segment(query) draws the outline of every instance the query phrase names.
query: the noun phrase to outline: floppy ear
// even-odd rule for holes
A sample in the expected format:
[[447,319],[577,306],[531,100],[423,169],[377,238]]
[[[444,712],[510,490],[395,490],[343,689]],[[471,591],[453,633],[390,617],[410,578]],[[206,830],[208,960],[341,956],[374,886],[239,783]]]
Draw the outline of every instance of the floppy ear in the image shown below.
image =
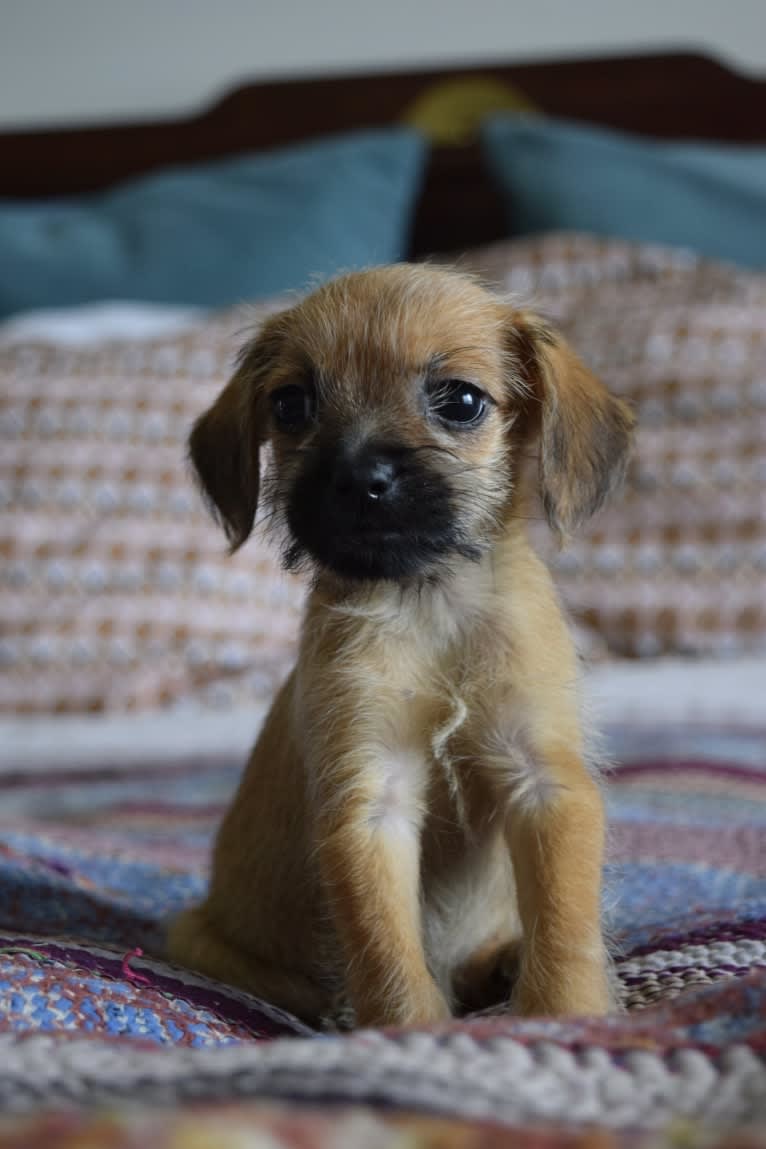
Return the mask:
[[598,509],[623,479],[630,453],[635,417],[627,404],[611,395],[603,384],[593,375],[560,335],[531,313],[514,311],[511,317],[511,337],[512,351],[531,401],[529,428],[538,432],[540,445],[539,476],[544,508],[550,525],[558,534],[566,534],[577,528]]
[[257,409],[258,391],[277,354],[278,330],[275,320],[269,320],[255,339],[243,349],[235,373],[212,407],[196,421],[189,438],[189,454],[199,482],[215,516],[225,531],[232,553],[244,543],[252,531],[257,507],[259,486],[259,449],[263,439],[262,418]]

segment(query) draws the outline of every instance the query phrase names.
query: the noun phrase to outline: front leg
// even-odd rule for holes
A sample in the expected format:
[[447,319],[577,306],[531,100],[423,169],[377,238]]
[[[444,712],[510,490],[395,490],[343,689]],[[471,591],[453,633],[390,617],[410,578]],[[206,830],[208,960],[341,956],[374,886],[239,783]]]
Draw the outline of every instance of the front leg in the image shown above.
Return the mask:
[[350,748],[317,768],[317,850],[321,874],[347,970],[347,992],[359,1026],[426,1024],[450,1017],[449,1007],[427,967],[422,940],[420,896],[420,834],[422,819],[420,791],[424,783],[423,766],[416,755],[370,745]]
[[612,1006],[608,961],[601,926],[601,892],[605,831],[604,809],[599,789],[578,754],[560,745],[511,749],[504,764],[494,759],[493,777],[501,795],[506,817],[506,835],[514,871],[523,937],[520,971],[511,1003],[521,1015],[602,1015]]

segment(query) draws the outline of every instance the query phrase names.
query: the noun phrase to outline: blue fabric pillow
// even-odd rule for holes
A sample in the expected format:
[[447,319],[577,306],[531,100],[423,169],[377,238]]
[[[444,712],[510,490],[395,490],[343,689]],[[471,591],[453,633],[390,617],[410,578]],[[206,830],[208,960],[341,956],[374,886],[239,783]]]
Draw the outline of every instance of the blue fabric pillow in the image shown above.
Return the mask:
[[162,170],[98,195],[37,203],[0,201],[0,317],[29,308],[58,307],[106,299],[134,300],[218,307],[305,287],[309,280],[325,278],[341,270],[395,261],[405,255],[410,222],[423,171],[426,142],[409,129],[387,129],[329,138],[265,154],[240,156],[193,167]]
[[513,235],[560,230],[572,230],[691,248],[706,256],[757,268],[766,267],[766,147],[654,141],[570,122],[526,117],[503,117],[491,120],[484,127],[484,144],[488,161],[506,196],[509,224]]

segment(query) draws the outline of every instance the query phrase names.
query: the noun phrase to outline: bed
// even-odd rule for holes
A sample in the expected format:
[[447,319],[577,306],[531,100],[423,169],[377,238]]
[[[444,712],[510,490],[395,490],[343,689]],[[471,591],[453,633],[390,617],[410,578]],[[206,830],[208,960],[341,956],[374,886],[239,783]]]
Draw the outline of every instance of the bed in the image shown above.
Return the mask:
[[195,501],[183,465],[184,428],[219,386],[243,330],[281,301],[222,308],[132,299],[12,314],[0,327],[0,403],[3,578],[0,623],[0,1145],[494,1145],[657,1144],[755,1145],[766,1129],[766,615],[766,277],[676,246],[568,230],[509,236],[507,197],[485,161],[477,135],[485,117],[498,111],[572,120],[651,138],[713,140],[756,146],[766,135],[766,85],[697,55],[666,55],[242,85],[207,111],[183,121],[3,134],[0,198],[30,205],[52,198],[95,194],[160,169],[392,124],[414,125],[432,141],[407,238],[407,256],[453,259],[495,285],[534,297],[610,382],[640,408],[643,439],[623,502],[561,556],[547,549],[583,646],[586,700],[603,730],[612,836],[607,907],[626,1012],[602,1022],[524,1020],[496,1013],[421,1032],[317,1033],[268,1004],[167,965],[161,955],[161,922],[203,890],[210,840],[273,690],[291,659],[303,588],[282,574],[260,542],[232,564]]

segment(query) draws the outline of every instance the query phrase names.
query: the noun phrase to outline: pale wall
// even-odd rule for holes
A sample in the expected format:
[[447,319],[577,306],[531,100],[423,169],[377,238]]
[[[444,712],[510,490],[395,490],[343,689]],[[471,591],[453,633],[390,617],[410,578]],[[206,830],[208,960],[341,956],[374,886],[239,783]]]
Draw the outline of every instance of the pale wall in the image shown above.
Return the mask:
[[236,81],[248,77],[390,68],[453,61],[551,56],[667,45],[704,48],[747,69],[766,73],[766,0],[421,0],[178,0],[0,0],[0,125],[139,117],[178,113],[208,101]]

